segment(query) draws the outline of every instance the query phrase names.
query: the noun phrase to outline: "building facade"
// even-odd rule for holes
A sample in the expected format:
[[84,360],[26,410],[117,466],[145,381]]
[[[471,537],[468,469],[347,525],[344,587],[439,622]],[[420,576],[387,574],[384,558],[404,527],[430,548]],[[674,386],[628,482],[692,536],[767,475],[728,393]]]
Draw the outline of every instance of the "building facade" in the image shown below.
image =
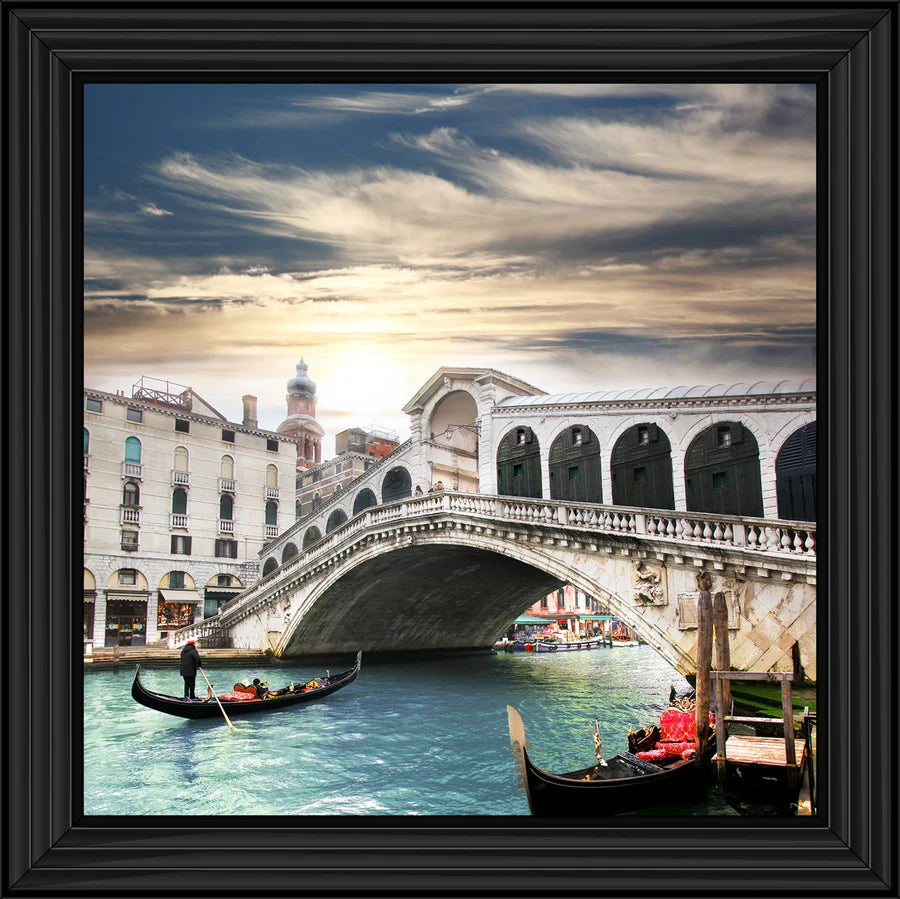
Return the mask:
[[143,645],[165,638],[169,631],[208,616],[258,577],[258,552],[294,521],[297,444],[295,437],[258,428],[255,396],[243,397],[243,422],[230,422],[190,388],[142,377],[130,395],[84,389],[84,641],[96,646]]

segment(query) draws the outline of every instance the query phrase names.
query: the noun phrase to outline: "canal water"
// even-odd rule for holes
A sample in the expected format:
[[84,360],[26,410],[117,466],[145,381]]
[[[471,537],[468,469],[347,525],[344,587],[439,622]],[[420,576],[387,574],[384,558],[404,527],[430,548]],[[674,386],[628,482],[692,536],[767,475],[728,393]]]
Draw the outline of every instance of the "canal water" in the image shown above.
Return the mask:
[[[552,771],[574,770],[592,762],[594,745],[590,729],[597,715],[606,757],[625,749],[628,728],[653,722],[666,707],[671,684],[681,693],[690,687],[649,645],[558,654],[494,653],[400,661],[364,659],[358,681],[322,701],[275,713],[235,718],[232,732],[221,719],[190,721],[155,712],[133,702],[130,693],[133,671],[86,671],[84,679],[84,813],[91,816],[120,815],[236,816],[379,815],[523,816],[529,813],[523,790],[517,787],[508,736],[506,704],[514,705],[522,715],[534,761]],[[246,678],[261,676],[274,688],[322,674],[323,666],[210,667],[203,668],[220,694]],[[151,690],[180,695],[182,684],[175,659],[171,669],[142,669],[142,680]],[[738,814],[715,795],[682,812],[693,814]],[[350,654],[345,663],[332,666],[333,673],[351,665]]]

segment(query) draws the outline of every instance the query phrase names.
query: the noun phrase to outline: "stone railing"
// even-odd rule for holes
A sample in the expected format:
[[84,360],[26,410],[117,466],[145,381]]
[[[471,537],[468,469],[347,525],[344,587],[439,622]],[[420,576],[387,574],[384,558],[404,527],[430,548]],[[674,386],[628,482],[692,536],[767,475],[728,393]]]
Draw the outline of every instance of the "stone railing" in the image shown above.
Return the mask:
[[223,607],[220,614],[230,616],[256,600],[258,590],[327,559],[349,540],[359,533],[388,524],[403,524],[447,514],[461,514],[495,525],[506,522],[557,528],[586,537],[592,534],[615,534],[662,541],[671,541],[672,545],[698,546],[747,551],[771,558],[803,557],[814,560],[816,555],[816,524],[807,522],[791,522],[664,510],[633,509],[624,507],[449,492],[440,492],[406,499],[382,506],[369,507],[298,555],[293,557]]

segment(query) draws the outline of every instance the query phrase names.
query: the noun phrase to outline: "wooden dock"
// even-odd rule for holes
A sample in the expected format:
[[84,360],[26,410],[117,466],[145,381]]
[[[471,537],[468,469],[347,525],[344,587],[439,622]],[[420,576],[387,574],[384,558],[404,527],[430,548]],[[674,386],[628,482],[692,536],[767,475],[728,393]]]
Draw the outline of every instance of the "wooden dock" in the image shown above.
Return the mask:
[[[137,665],[144,667],[164,667],[177,666],[180,659],[180,649],[171,649],[164,645],[141,647],[97,647],[91,654],[84,657],[84,669],[108,669],[133,668]],[[206,665],[264,665],[270,662],[270,656],[262,650],[237,649],[231,648],[201,648],[200,653]]]
[[[725,745],[726,762],[736,765],[752,765],[766,767],[779,767],[784,768],[788,767],[787,755],[784,738],[776,737],[768,737],[728,735]],[[796,759],[802,759],[804,751],[804,740],[794,739],[794,754]]]

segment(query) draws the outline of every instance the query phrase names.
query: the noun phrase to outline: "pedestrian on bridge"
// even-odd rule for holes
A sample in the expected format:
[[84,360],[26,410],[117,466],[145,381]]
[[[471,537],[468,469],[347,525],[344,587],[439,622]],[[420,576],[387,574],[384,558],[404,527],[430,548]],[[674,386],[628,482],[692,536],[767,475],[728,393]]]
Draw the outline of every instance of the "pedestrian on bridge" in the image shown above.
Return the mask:
[[180,661],[180,673],[184,680],[184,699],[188,700],[196,700],[195,689],[196,676],[198,668],[202,667],[202,661],[194,640],[189,640],[182,650]]

